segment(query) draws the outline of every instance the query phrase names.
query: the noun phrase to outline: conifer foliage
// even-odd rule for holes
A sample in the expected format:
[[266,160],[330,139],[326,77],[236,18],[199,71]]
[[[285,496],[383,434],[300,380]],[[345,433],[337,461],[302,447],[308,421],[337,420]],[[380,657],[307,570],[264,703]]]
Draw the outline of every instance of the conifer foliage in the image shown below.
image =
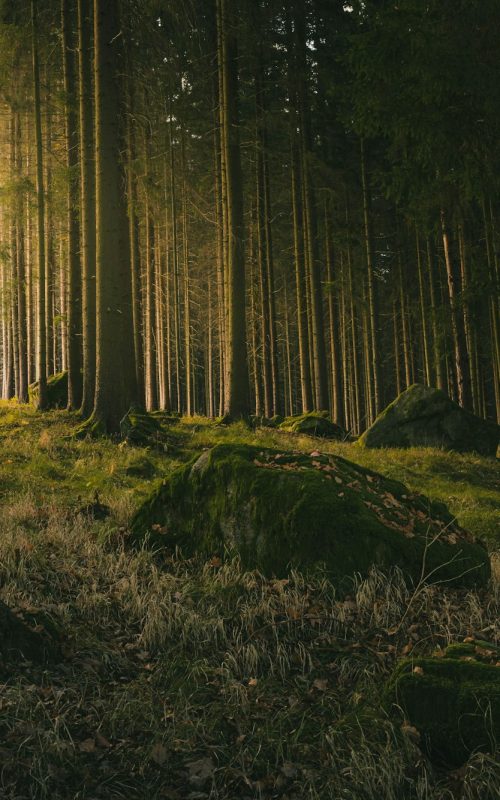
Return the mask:
[[37,381],[37,406],[47,407],[47,379],[67,371],[68,408],[81,411],[85,430],[116,432],[130,406],[232,418],[324,411],[353,434],[361,433],[394,396],[416,382],[438,387],[478,416],[500,420],[500,181],[500,61],[496,33],[500,25],[500,9],[496,0],[463,0],[332,2],[325,0],[196,0],[174,3],[163,0],[4,0],[0,5],[0,386],[2,397],[28,401],[28,386]]

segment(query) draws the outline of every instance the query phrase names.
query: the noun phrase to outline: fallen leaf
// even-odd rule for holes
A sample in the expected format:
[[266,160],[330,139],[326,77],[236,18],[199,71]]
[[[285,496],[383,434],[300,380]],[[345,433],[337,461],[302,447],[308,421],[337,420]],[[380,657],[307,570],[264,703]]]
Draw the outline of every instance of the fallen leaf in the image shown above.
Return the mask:
[[200,788],[213,774],[215,770],[215,766],[214,763],[210,757],[206,757],[191,761],[186,763],[189,775],[188,776],[189,782],[197,788]]
[[419,743],[420,739],[420,734],[417,728],[416,728],[405,721],[401,726],[401,732],[410,739],[416,743]]
[[298,771],[294,764],[290,762],[284,762],[281,768],[282,774],[287,778],[292,779],[296,777],[298,773]]
[[83,741],[79,743],[78,748],[81,752],[90,753],[95,751],[96,747],[94,738],[88,738]]
[[153,747],[151,753],[151,758],[157,765],[162,766],[166,762],[168,754],[167,748],[163,744],[158,742]]
[[101,748],[108,748],[112,747],[112,744],[102,735],[98,732],[95,737],[95,741],[97,746]]

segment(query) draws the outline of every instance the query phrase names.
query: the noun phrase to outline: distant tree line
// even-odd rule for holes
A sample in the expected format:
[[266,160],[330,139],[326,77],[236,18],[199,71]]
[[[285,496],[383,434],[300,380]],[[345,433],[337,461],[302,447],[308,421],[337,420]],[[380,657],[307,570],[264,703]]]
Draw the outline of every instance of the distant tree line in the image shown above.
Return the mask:
[[38,381],[38,407],[46,407],[46,378],[65,369],[68,374],[68,406],[96,426],[113,432],[131,404],[203,415],[265,416],[323,409],[353,433],[361,432],[394,396],[416,381],[439,387],[475,414],[500,420],[500,49],[500,7],[496,0],[364,0],[288,0],[2,0],[0,7],[0,356],[2,397],[27,401],[29,384]]

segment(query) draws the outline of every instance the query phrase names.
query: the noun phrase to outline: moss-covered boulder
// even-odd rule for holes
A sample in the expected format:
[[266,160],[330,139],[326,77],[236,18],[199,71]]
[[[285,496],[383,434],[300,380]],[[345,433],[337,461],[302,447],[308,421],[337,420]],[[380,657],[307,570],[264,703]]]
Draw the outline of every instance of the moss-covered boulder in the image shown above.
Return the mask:
[[[435,760],[450,766],[457,766],[467,760],[473,752],[480,751],[493,752],[500,742],[500,662],[492,649],[482,644],[454,645],[448,648],[441,657],[416,658],[403,660],[397,667],[388,685],[387,698],[390,704],[402,709],[408,722],[419,731],[421,747]],[[488,652],[493,654],[493,658],[485,659],[480,653]]]
[[329,419],[327,412],[310,412],[305,414],[292,416],[284,419],[278,427],[282,430],[295,433],[315,436],[323,438],[343,440],[346,438],[346,432],[338,425]]
[[162,426],[160,418],[146,412],[139,407],[132,406],[120,422],[120,433],[123,439],[132,444],[142,446],[146,446],[155,442],[159,441],[162,435]]
[[500,426],[491,421],[484,420],[466,411],[453,401],[442,391],[415,383],[405,391],[379,415],[373,424],[359,439],[359,444],[366,447],[390,447],[403,448],[416,446],[437,447],[460,452],[475,452],[487,456],[495,457],[500,439]]
[[285,420],[285,419],[282,415],[278,414],[277,414],[268,419],[267,422],[267,427],[274,428],[278,428]]
[[[68,373],[64,371],[51,376],[47,380],[47,407],[50,409],[59,409],[66,408],[68,401]],[[29,399],[31,404],[37,406],[39,395],[39,384],[36,382],[29,386]]]
[[331,578],[338,581],[358,573],[366,574],[373,564],[385,569],[398,565],[411,579],[418,580],[423,570],[433,581],[454,580],[464,586],[485,585],[491,573],[487,551],[456,524],[444,506],[412,493],[401,484],[335,456],[323,454],[283,453],[242,445],[218,445],[179,470],[157,487],[135,515],[132,525],[133,536],[141,542],[148,533],[155,543],[180,547],[185,554],[238,554],[246,568],[257,568],[267,574],[285,575],[290,566],[304,570],[323,564]]

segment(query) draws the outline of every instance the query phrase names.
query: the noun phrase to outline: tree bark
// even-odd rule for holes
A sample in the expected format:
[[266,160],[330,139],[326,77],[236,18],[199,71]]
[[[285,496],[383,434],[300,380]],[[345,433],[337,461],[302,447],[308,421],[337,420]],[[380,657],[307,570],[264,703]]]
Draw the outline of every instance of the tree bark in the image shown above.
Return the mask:
[[83,377],[81,413],[87,418],[92,411],[95,391],[96,348],[96,290],[95,189],[94,148],[92,82],[92,34],[93,0],[78,0],[78,52],[79,86],[80,156],[81,225],[82,293]]
[[94,25],[95,66],[96,196],[96,265],[97,289],[96,388],[94,408],[90,423],[100,431],[119,432],[121,419],[130,407],[138,401],[137,376],[135,364],[129,231],[126,209],[126,178],[121,155],[124,148],[122,88],[123,58],[123,40],[118,0],[95,0]]
[[459,404],[467,409],[471,409],[471,395],[469,373],[469,356],[467,348],[464,320],[460,308],[460,278],[456,261],[452,248],[451,236],[446,212],[443,207],[441,211],[441,228],[446,268],[448,284],[448,292],[451,314],[451,322],[454,351],[454,372],[456,378]]
[[239,133],[238,86],[238,53],[235,29],[235,14],[228,0],[218,0],[218,21],[220,33],[219,68],[222,74],[223,94],[221,98],[221,110],[224,150],[224,159],[228,209],[227,220],[228,259],[227,266],[227,317],[228,321],[227,338],[227,377],[224,414],[233,419],[249,416],[249,397],[245,302],[246,300],[245,277],[244,229],[241,161]]
[[78,177],[79,153],[77,105],[75,77],[75,43],[73,33],[74,10],[71,0],[61,0],[61,10],[63,57],[63,76],[65,96],[64,108],[67,179],[67,201],[66,212],[67,234],[68,292],[68,408],[75,410],[81,407],[83,386],[82,377],[82,286],[80,260],[79,221],[78,217],[79,197]]
[[47,403],[46,340],[46,309],[45,300],[46,296],[45,255],[45,199],[43,175],[43,147],[41,114],[40,81],[38,46],[38,0],[31,0],[32,59],[32,64],[34,96],[35,130],[36,164],[37,225],[38,248],[37,255],[38,283],[37,314],[37,343],[36,368],[38,385],[38,395],[37,406],[38,410],[45,410]]

